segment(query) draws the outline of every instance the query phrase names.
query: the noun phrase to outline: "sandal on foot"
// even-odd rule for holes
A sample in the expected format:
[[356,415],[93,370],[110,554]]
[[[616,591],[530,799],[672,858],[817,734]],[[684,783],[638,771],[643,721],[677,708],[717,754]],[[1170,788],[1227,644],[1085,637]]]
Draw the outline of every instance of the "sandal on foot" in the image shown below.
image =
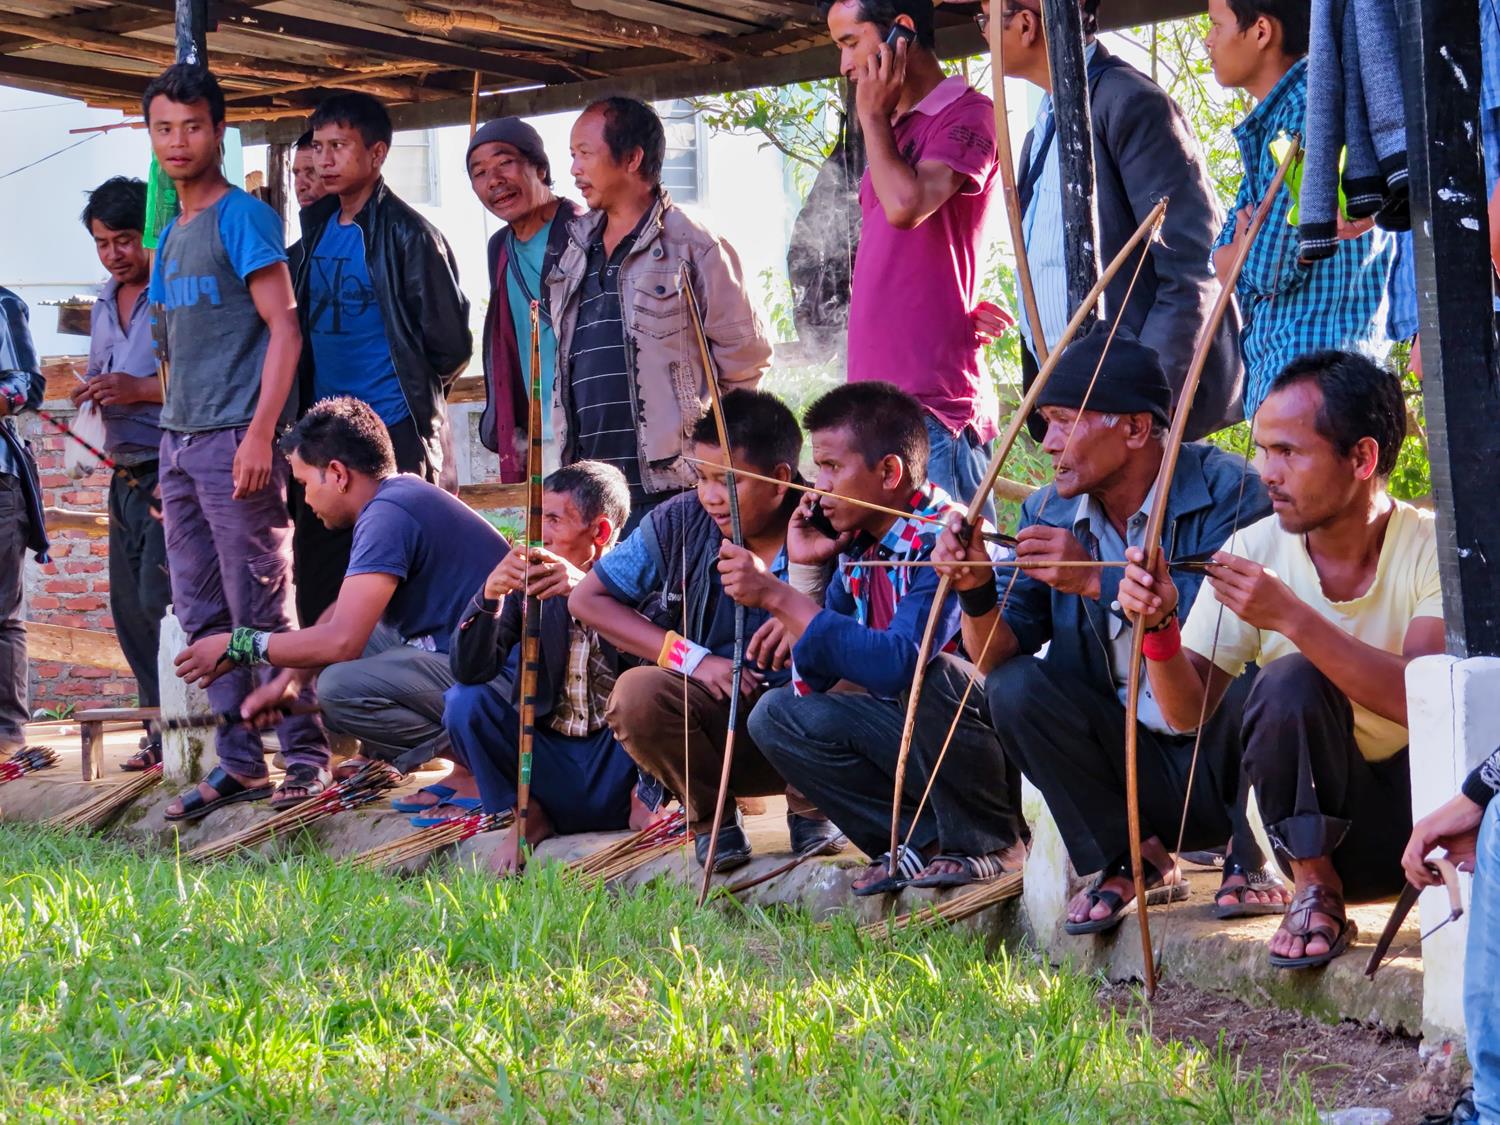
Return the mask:
[[332,768],[331,775],[335,782],[341,782],[351,779],[367,766],[372,759],[356,756],[345,759]]
[[162,749],[160,743],[151,742],[142,747],[134,754],[121,763],[120,770],[128,772],[142,772],[152,768],[162,762]]
[[[270,804],[272,808],[279,811],[304,802],[320,795],[326,790],[326,784],[319,769],[307,764],[298,764],[288,767],[282,783],[271,796]],[[294,792],[298,795],[287,795]]]
[[395,811],[403,813],[425,813],[442,805],[457,794],[455,789],[445,785],[436,783],[418,789],[417,794],[429,794],[438,799],[430,803],[417,801],[411,798],[392,798],[391,805]]
[[905,845],[900,845],[897,850],[896,875],[889,875],[891,853],[887,851],[874,858],[870,867],[877,867],[886,873],[884,877],[872,883],[851,888],[854,895],[862,897],[895,892],[907,887],[927,866],[917,851]]
[[[1294,898],[1282,924],[1282,929],[1303,940],[1304,948],[1312,938],[1321,937],[1330,947],[1321,954],[1291,957],[1269,954],[1269,963],[1277,969],[1303,969],[1325,965],[1346,951],[1358,932],[1357,924],[1346,917],[1344,902],[1330,889],[1320,884],[1311,884],[1301,890]],[[1322,914],[1338,921],[1337,931],[1326,925],[1312,926],[1312,914]]]
[[[1131,877],[1131,870],[1128,858],[1123,857],[1099,873],[1088,893],[1090,912],[1095,905],[1104,904],[1111,912],[1103,918],[1065,922],[1064,929],[1068,935],[1077,936],[1106,933],[1118,928],[1128,916],[1138,908],[1135,897],[1127,902],[1117,892],[1100,889],[1106,881],[1118,876]],[[1163,875],[1150,861],[1143,858],[1142,865],[1144,880],[1147,888],[1146,899],[1148,906],[1161,905],[1186,899],[1191,891],[1187,879],[1180,877],[1174,884],[1164,884]]]
[[939,861],[948,861],[959,866],[961,870],[925,873],[912,880],[909,885],[915,887],[946,888],[993,882],[1011,873],[1005,868],[998,853],[975,856],[970,856],[952,853],[940,853],[928,866],[928,870]]
[[[1285,889],[1285,885],[1269,865],[1255,871],[1249,871],[1231,859],[1226,861],[1220,886],[1214,895],[1214,913],[1216,918],[1224,920],[1240,917],[1276,915],[1286,914],[1288,904],[1281,902],[1246,902],[1247,893]],[[1233,887],[1225,887],[1222,882],[1234,877],[1244,878],[1246,883]]]
[[176,814],[169,812],[164,814],[167,821],[195,821],[220,808],[231,804],[263,800],[272,795],[273,787],[268,784],[252,787],[245,786],[221,767],[217,766],[203,781],[219,795],[213,798],[205,798],[196,786],[179,797],[183,811]]

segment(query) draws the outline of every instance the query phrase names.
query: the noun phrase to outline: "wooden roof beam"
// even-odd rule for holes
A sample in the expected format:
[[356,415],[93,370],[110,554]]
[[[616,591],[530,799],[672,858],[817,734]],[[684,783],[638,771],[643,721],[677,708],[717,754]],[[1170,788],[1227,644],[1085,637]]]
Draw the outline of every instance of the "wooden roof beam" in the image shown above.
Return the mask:
[[[508,56],[502,51],[484,50],[413,35],[380,31],[352,24],[337,24],[315,19],[260,10],[244,0],[213,0],[212,14],[218,23],[269,36],[283,36],[360,51],[386,55],[398,60],[427,61],[454,68],[543,83],[572,81],[577,76],[563,63],[553,64]],[[133,6],[171,12],[174,0],[125,0]]]
[[445,32],[457,27],[503,34],[532,28],[565,32],[585,41],[592,37],[603,43],[622,46],[661,48],[689,58],[728,60],[737,56],[738,52],[723,44],[609,14],[577,8],[562,0],[469,0],[463,8],[444,13],[421,8],[408,8],[403,14],[406,21],[414,26]]
[[[0,32],[28,35],[42,43],[160,66],[164,69],[177,61],[173,46],[108,33],[53,25],[51,21],[0,12]],[[215,52],[211,57],[211,65],[216,75],[308,85],[347,80],[352,75],[347,70],[298,68],[262,61],[248,56]],[[372,93],[401,100],[414,100],[408,88],[372,81],[367,88]]]

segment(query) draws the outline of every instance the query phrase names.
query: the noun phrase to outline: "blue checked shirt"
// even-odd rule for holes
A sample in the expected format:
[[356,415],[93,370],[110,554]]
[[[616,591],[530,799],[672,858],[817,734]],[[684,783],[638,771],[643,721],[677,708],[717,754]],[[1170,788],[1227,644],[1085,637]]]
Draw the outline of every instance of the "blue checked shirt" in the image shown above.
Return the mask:
[[[1241,344],[1246,373],[1245,401],[1247,418],[1254,415],[1276,375],[1291,361],[1308,352],[1331,348],[1362,351],[1380,360],[1388,350],[1386,288],[1395,252],[1395,238],[1380,229],[1341,243],[1332,258],[1305,265],[1297,260],[1297,233],[1286,221],[1293,197],[1283,189],[1247,258],[1236,288],[1242,319]],[[1213,248],[1232,242],[1237,211],[1258,205],[1278,167],[1268,145],[1280,137],[1303,132],[1306,104],[1306,59],[1299,60],[1234,130],[1244,171],[1237,199]]]

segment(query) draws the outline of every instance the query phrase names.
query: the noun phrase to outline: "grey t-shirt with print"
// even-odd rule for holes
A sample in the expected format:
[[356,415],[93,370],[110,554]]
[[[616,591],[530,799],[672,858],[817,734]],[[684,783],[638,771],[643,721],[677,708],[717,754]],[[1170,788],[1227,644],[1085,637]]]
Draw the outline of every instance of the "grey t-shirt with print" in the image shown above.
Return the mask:
[[[189,433],[248,426],[259,402],[262,369],[270,333],[255,306],[247,283],[251,273],[286,259],[282,221],[272,209],[239,188],[231,188],[220,200],[185,224],[174,219],[162,233],[148,295],[165,319],[165,339],[169,369],[160,424],[166,430]],[[290,393],[281,420],[289,422],[296,406]]]

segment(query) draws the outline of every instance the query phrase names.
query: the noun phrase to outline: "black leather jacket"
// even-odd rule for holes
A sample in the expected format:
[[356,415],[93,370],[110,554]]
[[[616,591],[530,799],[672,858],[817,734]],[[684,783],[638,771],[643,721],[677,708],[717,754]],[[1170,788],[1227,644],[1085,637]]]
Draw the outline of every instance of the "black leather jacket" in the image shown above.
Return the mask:
[[[390,191],[382,178],[355,220],[363,231],[368,272],[376,294],[399,383],[434,470],[443,463],[438,441],[445,394],[470,360],[474,344],[469,326],[469,303],[459,286],[457,263],[448,242],[434,226]],[[337,196],[329,195],[300,212],[303,252],[295,262],[294,283],[304,341],[299,373],[300,417],[312,404],[314,367],[307,314],[312,253],[329,221],[336,221],[340,205]]]

